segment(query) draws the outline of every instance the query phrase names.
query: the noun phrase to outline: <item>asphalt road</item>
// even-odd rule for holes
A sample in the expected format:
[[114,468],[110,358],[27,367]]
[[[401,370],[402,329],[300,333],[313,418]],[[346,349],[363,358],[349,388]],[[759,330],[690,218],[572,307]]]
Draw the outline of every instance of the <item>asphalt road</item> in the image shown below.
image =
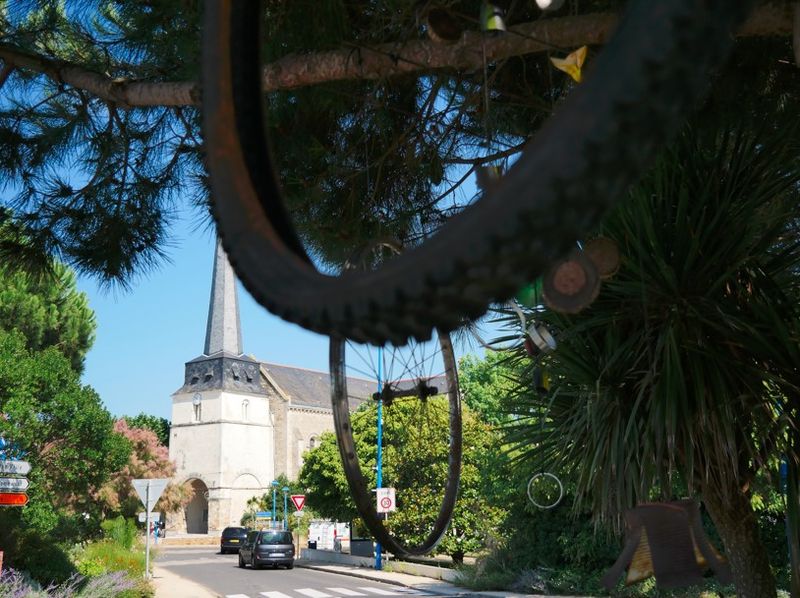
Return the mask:
[[238,566],[238,555],[221,555],[212,547],[164,547],[157,558],[158,565],[180,576],[191,580],[229,598],[370,598],[416,596],[432,596],[428,593],[350,576],[297,567],[291,570],[282,569],[267,569],[253,570],[248,567],[242,570]]

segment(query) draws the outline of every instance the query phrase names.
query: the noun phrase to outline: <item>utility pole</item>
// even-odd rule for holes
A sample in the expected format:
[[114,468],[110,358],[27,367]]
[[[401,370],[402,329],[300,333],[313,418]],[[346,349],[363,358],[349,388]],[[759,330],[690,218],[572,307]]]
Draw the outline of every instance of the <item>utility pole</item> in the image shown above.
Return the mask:
[[[377,389],[379,398],[377,408],[377,447],[376,470],[376,484],[377,488],[382,488],[382,399],[380,398],[382,390],[382,371],[383,351],[382,347],[378,347],[378,361],[377,370],[378,374]],[[380,542],[376,542],[375,570],[382,570],[382,548]]]
[[288,509],[287,500],[290,489],[288,486],[284,486],[282,489],[284,496],[284,530],[288,530],[288,516],[287,511]]
[[145,576],[145,580],[150,578],[149,564],[150,552],[150,545],[149,541],[150,535],[150,518],[151,514],[150,509],[150,484],[148,480],[145,491],[146,496],[145,501],[146,522],[145,524],[146,538],[145,555],[146,553]]
[[276,491],[279,484],[278,480],[273,480],[271,484],[273,489],[272,514],[271,529],[277,529],[276,520],[276,514],[277,516],[276,507]]

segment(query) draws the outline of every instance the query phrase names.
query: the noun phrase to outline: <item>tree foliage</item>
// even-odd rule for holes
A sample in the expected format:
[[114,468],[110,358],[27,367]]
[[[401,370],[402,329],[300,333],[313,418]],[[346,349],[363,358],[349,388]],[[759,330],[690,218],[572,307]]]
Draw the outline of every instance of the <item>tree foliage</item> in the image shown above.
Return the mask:
[[508,420],[507,398],[514,393],[519,381],[519,375],[513,361],[514,357],[513,353],[487,351],[482,360],[473,355],[466,355],[459,361],[459,385],[467,405],[473,410],[478,413],[483,421],[493,425],[498,425]]
[[[688,130],[603,224],[602,233],[617,241],[624,259],[619,272],[589,309],[573,318],[546,311],[538,316],[559,334],[559,347],[548,364],[555,378],[553,394],[546,397],[524,392],[515,403],[519,420],[515,436],[522,458],[532,458],[533,450],[546,455],[549,462],[572,473],[580,502],[591,504],[598,516],[612,518],[638,501],[671,497],[677,492],[699,493],[713,516],[734,569],[739,591],[775,592],[750,503],[755,476],[776,457],[788,451],[786,432],[797,426],[797,336],[800,324],[797,299],[800,244],[798,240],[796,196],[800,173],[794,135],[799,121],[791,114],[784,114],[782,133],[769,130],[778,123],[752,124],[745,119],[735,125],[709,118]],[[546,411],[544,427],[538,417],[540,408]]]
[[[319,445],[303,454],[303,465],[298,476],[299,484],[305,489],[307,504],[323,517],[339,521],[350,521],[358,516],[355,506],[352,500],[342,466],[336,442],[335,433],[325,432],[319,436]],[[354,434],[354,436],[363,472],[371,471],[375,464],[375,455],[374,444],[370,445],[364,434]],[[359,422],[359,431],[364,429]],[[364,418],[360,417],[353,422],[360,421]]]
[[93,490],[100,487],[127,459],[131,449],[129,443],[113,430],[113,419],[92,389],[81,385],[77,374],[67,359],[54,347],[32,352],[21,333],[0,331],[0,434],[6,442],[5,453],[8,458],[22,458],[31,463],[29,504],[21,509],[5,509],[0,512],[0,528],[7,534],[7,557],[13,562],[23,563],[26,556],[16,550],[25,545],[27,536],[32,534],[50,538],[52,542],[77,539],[91,531],[100,515],[99,506],[93,498]]
[[[383,486],[397,488],[397,511],[390,515],[390,531],[411,545],[422,543],[439,509],[446,475],[448,425],[447,400],[440,397],[431,397],[425,405],[417,401],[397,400],[384,410]],[[448,531],[436,550],[441,553],[453,555],[457,559],[484,546],[487,536],[499,523],[503,514],[502,505],[491,503],[486,490],[493,474],[502,475],[494,466],[500,449],[498,436],[466,406],[464,412],[464,455],[459,499]],[[357,516],[350,496],[333,433],[325,433],[320,438],[320,445],[306,453],[299,478],[300,484],[306,487],[308,504],[324,517],[348,521]],[[376,458],[377,411],[374,404],[367,404],[353,414],[353,430],[362,469],[368,487],[374,487],[376,482],[374,467]]]
[[29,349],[37,351],[53,346],[68,358],[76,371],[82,371],[84,358],[94,341],[95,319],[85,294],[77,290],[74,273],[62,264],[55,263],[51,267],[51,274],[35,276],[23,271],[7,268],[0,269],[0,327],[6,330],[19,330],[25,338]]
[[135,416],[124,416],[123,418],[126,422],[129,428],[137,428],[152,431],[156,436],[158,443],[165,447],[169,446],[170,429],[171,425],[169,421],[165,418],[148,414],[142,412]]

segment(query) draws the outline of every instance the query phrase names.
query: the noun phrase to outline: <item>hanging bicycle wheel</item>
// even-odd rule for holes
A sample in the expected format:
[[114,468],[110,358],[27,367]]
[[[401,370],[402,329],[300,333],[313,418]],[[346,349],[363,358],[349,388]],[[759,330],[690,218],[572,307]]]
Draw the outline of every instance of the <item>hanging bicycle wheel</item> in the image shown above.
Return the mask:
[[[224,247],[240,279],[253,296],[271,312],[311,330],[379,344],[429,338],[433,328],[450,332],[465,318],[479,316],[490,302],[506,300],[572,247],[636,179],[669,136],[675,133],[708,85],[709,73],[723,61],[732,42],[732,30],[744,17],[751,2],[744,0],[631,0],[612,39],[591,63],[588,75],[538,131],[503,178],[490,186],[479,200],[450,218],[437,233],[375,271],[333,274],[318,270],[296,234],[282,195],[266,133],[269,119],[262,87],[264,2],[210,1],[205,8],[203,55],[203,99],[205,146],[215,215]],[[317,223],[336,232],[335,224],[321,217]],[[360,46],[345,60],[359,61]],[[346,189],[346,182],[336,179],[331,183]]]
[[[443,333],[436,340],[400,347],[386,347],[379,362],[374,347],[359,345],[333,336],[330,343],[330,363],[333,413],[338,446],[351,494],[361,517],[375,538],[387,550],[396,555],[420,555],[430,552],[444,536],[453,514],[459,488],[462,454],[462,417],[455,358],[449,336]],[[377,512],[375,495],[363,472],[354,438],[351,411],[354,401],[368,401],[353,417],[364,416],[381,404],[384,422],[384,486],[395,484],[398,488],[398,509],[412,512],[414,537],[422,539],[413,542],[391,533]],[[413,502],[409,487],[414,484],[424,484],[424,491],[415,492],[413,499],[441,497],[434,516],[428,520],[422,515],[416,515],[419,505]],[[379,378],[382,390],[377,391]]]

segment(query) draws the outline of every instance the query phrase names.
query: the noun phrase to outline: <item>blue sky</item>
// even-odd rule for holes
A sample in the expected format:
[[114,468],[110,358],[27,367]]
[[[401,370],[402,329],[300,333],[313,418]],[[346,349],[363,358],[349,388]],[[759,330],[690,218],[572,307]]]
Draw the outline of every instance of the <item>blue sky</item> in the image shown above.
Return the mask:
[[[203,353],[215,244],[214,233],[206,228],[197,229],[197,216],[185,215],[176,226],[173,238],[174,246],[169,252],[171,261],[162,263],[161,267],[135,281],[130,290],[102,291],[92,278],[79,278],[78,288],[87,294],[97,322],[96,340],[86,359],[83,381],[97,390],[107,408],[116,416],[144,413],[171,418],[171,396],[183,383],[184,363]],[[328,339],[282,320],[266,311],[239,284],[239,298],[244,352],[264,361],[328,372]]]

